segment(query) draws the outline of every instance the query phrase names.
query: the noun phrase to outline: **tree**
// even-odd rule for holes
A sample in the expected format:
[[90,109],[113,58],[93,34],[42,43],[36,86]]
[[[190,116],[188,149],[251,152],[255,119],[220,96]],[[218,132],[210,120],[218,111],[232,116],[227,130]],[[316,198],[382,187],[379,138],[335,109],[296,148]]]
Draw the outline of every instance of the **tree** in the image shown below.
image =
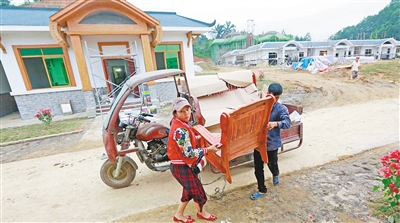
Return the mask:
[[2,6],[9,6],[10,4],[10,0],[0,0],[1,7]]
[[213,37],[213,38],[218,39],[219,39],[223,38],[224,30],[224,26],[219,24],[215,25],[213,29],[210,31],[212,32],[210,32]]
[[329,39],[380,39],[389,38],[400,39],[400,4],[400,0],[392,0],[389,4],[376,15],[368,16],[362,19],[358,24],[354,26],[350,26],[346,27],[332,35]]
[[215,27],[210,32],[213,37],[213,38],[218,39],[224,38],[225,37],[229,34],[233,32],[236,32],[236,27],[235,25],[230,22],[232,21],[225,21],[227,22],[223,25],[219,24],[215,25]]
[[309,32],[308,31],[304,37],[304,40],[307,41],[311,41],[311,36]]
[[223,36],[225,37],[226,36],[232,32],[234,32],[237,30],[235,29],[236,27],[235,25],[230,22],[232,21],[226,21],[225,25],[224,26],[224,32]]
[[193,54],[198,57],[203,58],[210,58],[211,56],[211,49],[210,45],[212,41],[213,40],[209,40],[205,35],[202,35],[194,42],[193,47]]

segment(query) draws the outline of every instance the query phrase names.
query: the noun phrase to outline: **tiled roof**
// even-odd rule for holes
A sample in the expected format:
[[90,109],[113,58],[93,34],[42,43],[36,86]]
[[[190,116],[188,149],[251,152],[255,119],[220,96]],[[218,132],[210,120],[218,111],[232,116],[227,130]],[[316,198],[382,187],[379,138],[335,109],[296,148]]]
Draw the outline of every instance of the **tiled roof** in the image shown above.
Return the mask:
[[[49,17],[61,10],[60,8],[42,8],[20,7],[2,7],[0,10],[0,25],[5,26],[48,26],[49,22]],[[149,15],[158,20],[161,24],[161,26],[170,27],[211,27],[215,25],[215,21],[212,23],[207,23],[196,20],[178,15],[174,12],[145,12]]]
[[[362,46],[364,45],[369,46],[376,45],[380,45],[384,43],[390,39],[367,40],[349,40],[345,39],[347,40],[340,40],[318,41],[293,41],[300,44],[305,48],[326,47],[334,47],[337,43],[345,41],[349,41],[351,43],[355,46]],[[244,50],[239,52],[238,54],[244,54],[253,52],[262,49],[280,49],[286,44],[288,44],[288,42],[265,42],[250,47]],[[396,45],[400,45],[400,41],[396,41],[394,42],[398,44]],[[231,51],[226,54],[227,57],[228,53],[232,54],[233,51]]]
[[241,55],[241,52],[244,50],[240,49],[235,49],[237,50],[233,50],[228,52],[223,55],[222,54],[222,58],[227,57],[233,55]]
[[160,22],[162,26],[171,27],[211,27],[215,25],[215,20],[211,23],[207,23],[196,20],[182,16],[178,15],[174,12],[159,12],[147,11],[146,13],[156,19]]

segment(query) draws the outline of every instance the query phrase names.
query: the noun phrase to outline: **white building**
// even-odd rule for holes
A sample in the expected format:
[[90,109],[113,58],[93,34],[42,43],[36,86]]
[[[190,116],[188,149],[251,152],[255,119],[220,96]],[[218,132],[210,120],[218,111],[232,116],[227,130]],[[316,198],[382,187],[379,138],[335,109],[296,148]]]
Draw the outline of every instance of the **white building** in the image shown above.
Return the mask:
[[261,61],[268,61],[271,66],[286,60],[298,61],[302,58],[316,56],[332,56],[338,58],[360,56],[373,57],[376,59],[393,59],[400,53],[400,46],[399,42],[392,38],[387,39],[369,40],[346,40],[348,39],[321,42],[311,41],[299,41],[277,42],[265,42],[248,48],[239,52],[236,50],[228,52],[222,56],[223,59],[226,64],[258,65]]
[[180,16],[173,12],[145,12],[124,0],[97,1],[93,0],[75,2],[62,9],[52,8],[4,7],[0,10],[2,14],[0,45],[1,53],[1,102],[9,102],[10,106],[5,105],[1,108],[12,108],[14,100],[22,119],[32,119],[38,110],[44,108],[50,108],[53,115],[62,115],[61,102],[68,101],[75,113],[92,111],[100,103],[96,93],[99,89],[105,93],[111,93],[117,91],[116,85],[121,84],[132,75],[136,75],[148,71],[170,68],[178,68],[184,70],[188,76],[194,75],[194,68],[192,43],[201,35],[210,31],[215,22],[207,23]]

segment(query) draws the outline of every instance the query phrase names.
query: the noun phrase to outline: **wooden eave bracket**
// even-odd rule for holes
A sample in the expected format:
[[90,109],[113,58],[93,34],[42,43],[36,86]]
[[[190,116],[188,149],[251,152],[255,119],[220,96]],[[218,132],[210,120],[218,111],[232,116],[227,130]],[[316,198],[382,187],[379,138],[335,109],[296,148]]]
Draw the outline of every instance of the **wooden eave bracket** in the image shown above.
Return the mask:
[[50,21],[49,26],[51,35],[56,42],[62,47],[65,48],[69,48],[69,44],[67,42],[66,37],[66,33],[65,33],[61,31],[61,27],[58,23],[54,21]]
[[4,46],[1,42],[2,41],[2,37],[0,35],[0,47],[4,54],[7,54],[7,52]]
[[186,33],[187,39],[188,37],[187,46],[189,47],[192,39],[192,43],[194,43],[199,37],[200,36],[202,35],[200,34],[193,34],[191,30],[190,32]]
[[153,48],[154,47],[161,43],[162,39],[162,29],[161,25],[156,25],[154,28],[153,32],[152,33],[152,40],[151,44]]

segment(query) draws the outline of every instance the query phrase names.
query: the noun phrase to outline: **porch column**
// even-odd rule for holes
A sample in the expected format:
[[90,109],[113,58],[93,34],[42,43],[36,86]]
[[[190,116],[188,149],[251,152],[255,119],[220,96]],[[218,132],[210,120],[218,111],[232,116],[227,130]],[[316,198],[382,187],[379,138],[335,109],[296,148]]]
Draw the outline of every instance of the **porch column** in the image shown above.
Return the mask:
[[145,66],[145,71],[147,72],[152,71],[154,70],[152,57],[151,53],[151,49],[150,47],[151,45],[149,40],[149,36],[147,35],[140,35],[142,46],[143,55]]
[[382,55],[382,43],[379,47],[378,52],[378,56],[377,60],[380,60]]
[[93,89],[91,86],[86,63],[84,54],[81,41],[81,36],[79,35],[72,35],[70,36],[72,44],[72,45],[76,59],[77,64],[81,81],[82,83],[82,91],[92,91]]
[[87,116],[88,118],[92,118],[96,117],[96,106],[95,97],[93,93],[93,89],[91,86],[87,68],[84,54],[81,41],[81,36],[79,35],[72,35],[70,36],[72,44],[72,45],[76,59],[77,64],[82,84],[82,89],[84,96],[86,104],[86,110]]

